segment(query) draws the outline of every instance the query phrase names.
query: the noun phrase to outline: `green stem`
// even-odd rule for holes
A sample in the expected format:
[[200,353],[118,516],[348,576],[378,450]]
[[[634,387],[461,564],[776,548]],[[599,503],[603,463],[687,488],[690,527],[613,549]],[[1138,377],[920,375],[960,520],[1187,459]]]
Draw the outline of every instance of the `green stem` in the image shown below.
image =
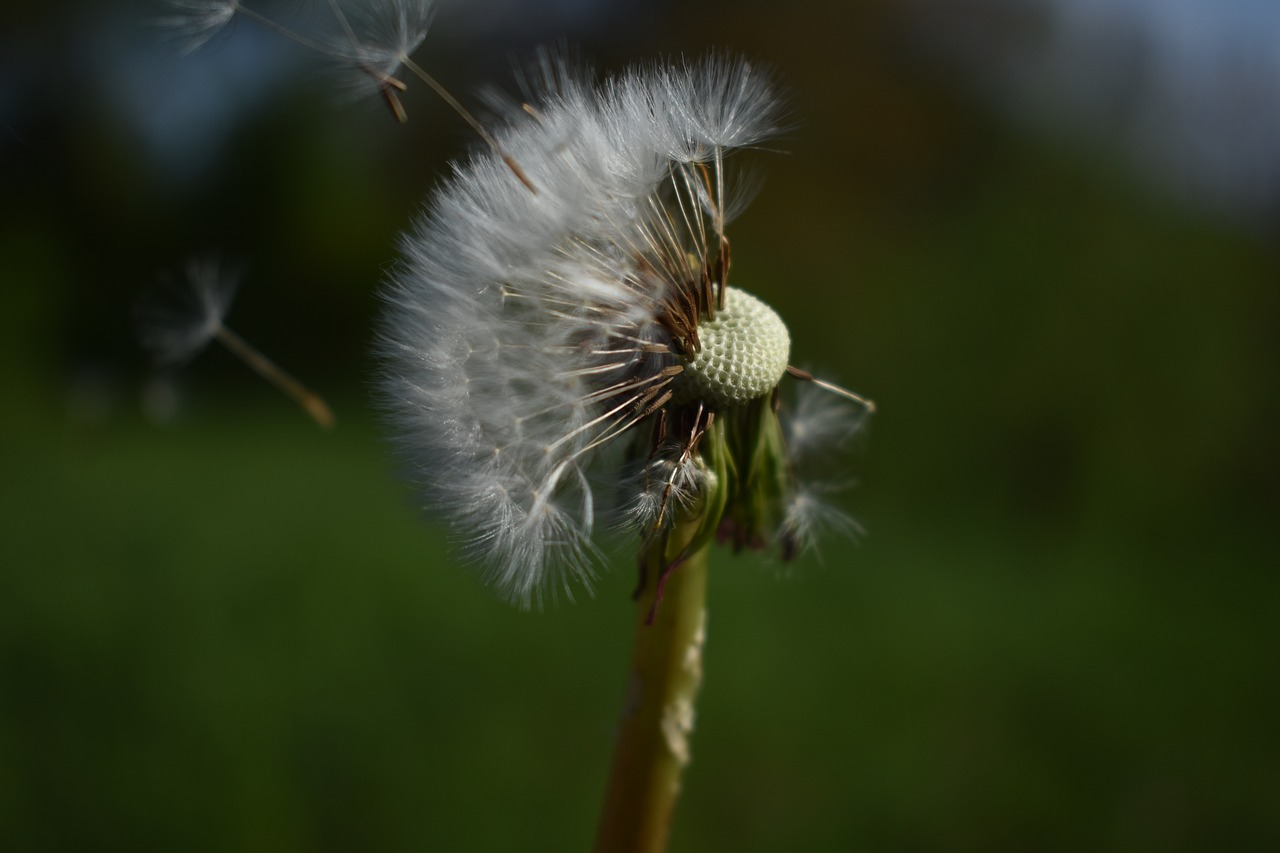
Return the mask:
[[683,771],[689,761],[696,700],[702,677],[702,649],[706,626],[705,593],[709,541],[694,543],[694,549],[670,574],[651,625],[646,622],[655,604],[661,572],[693,542],[700,525],[696,519],[679,521],[668,537],[658,539],[645,556],[645,583],[638,602],[633,656],[627,697],[595,849],[599,853],[661,853],[665,848]]

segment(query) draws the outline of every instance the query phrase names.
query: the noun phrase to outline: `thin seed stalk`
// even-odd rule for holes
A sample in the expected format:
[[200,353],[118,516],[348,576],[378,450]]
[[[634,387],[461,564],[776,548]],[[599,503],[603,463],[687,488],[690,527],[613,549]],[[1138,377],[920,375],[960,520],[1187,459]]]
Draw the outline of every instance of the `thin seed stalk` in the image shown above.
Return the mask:
[[[705,599],[709,537],[698,537],[699,518],[678,520],[667,538],[658,537],[644,556],[645,580],[638,602],[633,653],[627,696],[595,849],[596,853],[659,853],[665,849],[684,768],[690,760],[690,740],[694,726],[696,700],[702,677],[702,653],[706,624]],[[662,573],[696,539],[700,539],[667,578],[659,607],[655,610]]]
[[236,356],[268,382],[298,403],[322,428],[329,429],[335,424],[332,411],[322,397],[309,389],[256,348],[226,326],[219,325],[213,336]]

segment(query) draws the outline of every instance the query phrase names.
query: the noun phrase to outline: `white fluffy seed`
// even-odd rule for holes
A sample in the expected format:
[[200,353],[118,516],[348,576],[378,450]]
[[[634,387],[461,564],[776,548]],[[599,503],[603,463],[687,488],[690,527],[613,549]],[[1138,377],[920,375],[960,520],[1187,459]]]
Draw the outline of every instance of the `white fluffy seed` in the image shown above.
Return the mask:
[[736,288],[727,287],[724,308],[716,311],[714,318],[699,325],[698,334],[701,347],[694,357],[685,361],[675,394],[677,402],[701,401],[714,408],[725,408],[745,404],[772,391],[785,373],[790,353],[790,336],[785,324],[774,310],[754,296]]

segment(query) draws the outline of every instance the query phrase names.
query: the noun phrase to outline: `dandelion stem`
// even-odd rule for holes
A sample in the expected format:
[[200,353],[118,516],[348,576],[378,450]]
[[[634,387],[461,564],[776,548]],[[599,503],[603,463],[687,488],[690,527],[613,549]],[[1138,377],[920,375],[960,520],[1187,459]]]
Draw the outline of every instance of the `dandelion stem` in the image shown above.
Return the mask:
[[331,409],[319,395],[307,388],[232,330],[220,325],[215,333],[216,339],[264,379],[294,400],[323,428],[328,429],[334,425],[334,417]]
[[[709,543],[700,544],[671,571],[664,573],[692,542],[700,519],[679,519],[668,537],[657,537],[645,554],[643,583],[638,600],[634,646],[628,692],[602,817],[595,846],[596,853],[659,853],[665,849],[683,772],[690,759],[690,740],[694,726],[696,698],[702,679],[702,652],[706,622],[705,599]],[[665,581],[661,606],[656,608],[660,581]]]

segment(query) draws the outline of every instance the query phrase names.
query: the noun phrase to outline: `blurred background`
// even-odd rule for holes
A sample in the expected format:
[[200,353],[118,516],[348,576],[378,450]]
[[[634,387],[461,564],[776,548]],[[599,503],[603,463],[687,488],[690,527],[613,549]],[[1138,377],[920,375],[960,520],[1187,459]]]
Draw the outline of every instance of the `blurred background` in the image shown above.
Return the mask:
[[[1264,0],[909,0],[457,2],[444,3],[418,59],[471,105],[483,84],[506,86],[539,44],[569,44],[603,69],[720,47],[771,65],[790,96],[794,129],[754,160],[768,180],[733,230],[735,280],[772,303],[792,326],[795,360],[874,398],[881,406],[851,466],[859,484],[846,503],[867,531],[781,571],[763,558],[714,558],[705,688],[672,850],[1262,850],[1280,847],[1277,519],[1280,502],[1280,293],[1280,6]],[[632,622],[630,560],[623,555],[591,598],[529,614],[511,609],[452,561],[442,530],[421,519],[386,450],[368,390],[375,293],[401,231],[471,134],[424,86],[411,88],[403,127],[376,101],[349,103],[306,53],[242,19],[190,57],[155,21],[163,3],[7,4],[0,17],[0,847],[10,850],[580,850],[590,847],[623,693]],[[339,427],[329,434],[217,348],[174,376],[157,378],[135,343],[130,306],[158,275],[212,250],[247,270],[228,323],[330,399]],[[303,4],[254,6],[290,19]]]

